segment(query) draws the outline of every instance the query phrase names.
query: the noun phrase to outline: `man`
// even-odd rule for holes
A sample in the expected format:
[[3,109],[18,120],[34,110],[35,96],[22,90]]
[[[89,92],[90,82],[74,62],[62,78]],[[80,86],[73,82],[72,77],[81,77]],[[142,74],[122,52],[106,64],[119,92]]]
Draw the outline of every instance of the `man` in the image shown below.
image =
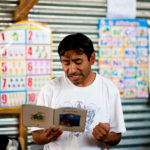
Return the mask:
[[91,70],[91,66],[95,63],[95,54],[92,42],[88,37],[80,33],[76,34],[68,35],[61,41],[59,46],[58,51],[62,65],[65,75],[55,79],[51,80],[41,91],[38,100],[37,104],[55,108],[64,107],[74,107],[83,108],[87,110],[87,114],[85,130],[84,132],[75,132],[63,131],[60,126],[57,130],[54,125],[46,129],[33,128],[32,131],[33,139],[36,144],[45,144],[44,150],[102,150],[106,148],[106,146],[110,146],[118,144],[121,138],[121,133],[125,131],[125,127],[122,110],[119,92],[112,82],[104,78]]

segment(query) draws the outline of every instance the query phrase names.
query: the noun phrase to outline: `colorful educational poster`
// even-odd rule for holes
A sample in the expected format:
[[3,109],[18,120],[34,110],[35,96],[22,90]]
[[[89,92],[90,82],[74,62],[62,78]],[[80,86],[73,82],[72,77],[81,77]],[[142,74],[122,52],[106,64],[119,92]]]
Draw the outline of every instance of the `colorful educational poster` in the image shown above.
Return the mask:
[[148,59],[149,54],[148,33],[148,24],[146,20],[132,19],[99,19],[98,34],[99,38],[98,43],[99,49],[98,53],[99,53],[98,57],[99,73],[103,76],[112,80],[119,89],[120,90],[120,94],[122,98],[148,98],[148,90],[149,84],[148,75],[149,57]]
[[24,104],[35,104],[40,90],[48,81],[52,79],[52,34],[50,29],[46,25],[34,22],[22,21],[15,24],[1,32],[0,33],[0,109],[7,108],[18,107]]

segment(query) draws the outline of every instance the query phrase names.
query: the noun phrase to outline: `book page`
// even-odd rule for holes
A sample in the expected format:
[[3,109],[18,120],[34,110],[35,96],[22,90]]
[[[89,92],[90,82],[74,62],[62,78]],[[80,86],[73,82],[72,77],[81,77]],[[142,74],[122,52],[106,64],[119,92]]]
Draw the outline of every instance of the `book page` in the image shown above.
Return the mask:
[[63,130],[67,131],[82,132],[83,132],[85,127],[86,115],[87,111],[85,109],[73,108],[58,108],[60,109],[55,109],[54,118],[54,124],[56,127],[61,126],[62,126]]
[[29,104],[24,104],[23,106],[22,104],[22,109],[23,121],[23,125],[29,127],[34,127],[47,128],[51,126],[52,124],[53,126],[53,109],[48,107],[35,105]]

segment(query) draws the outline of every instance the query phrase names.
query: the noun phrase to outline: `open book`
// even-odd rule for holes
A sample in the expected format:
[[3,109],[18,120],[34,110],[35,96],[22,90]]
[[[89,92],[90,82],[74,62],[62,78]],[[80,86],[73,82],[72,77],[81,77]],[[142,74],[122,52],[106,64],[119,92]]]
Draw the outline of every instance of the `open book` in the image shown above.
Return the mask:
[[34,105],[30,104],[23,104],[22,106],[23,124],[24,126],[31,127],[49,128],[51,125],[55,125],[57,127],[61,126],[65,131],[83,132],[85,127],[86,117],[87,112],[85,109],[73,108],[72,107],[62,108],[55,109],[43,106]]

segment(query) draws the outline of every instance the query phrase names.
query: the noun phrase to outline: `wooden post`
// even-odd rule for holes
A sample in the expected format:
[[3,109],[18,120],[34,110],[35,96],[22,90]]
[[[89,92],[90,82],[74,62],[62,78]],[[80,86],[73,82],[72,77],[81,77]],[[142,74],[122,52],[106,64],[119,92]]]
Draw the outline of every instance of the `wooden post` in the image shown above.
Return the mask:
[[14,13],[14,21],[27,20],[27,15],[30,9],[32,9],[34,5],[39,1],[37,0],[20,0],[20,4],[19,5],[16,9]]
[[27,128],[23,126],[23,122],[22,119],[23,121],[22,114],[22,110],[20,110],[19,121],[19,131],[20,135],[19,136],[20,142],[22,146],[22,150],[27,150],[27,139],[28,133]]
[[0,110],[0,114],[15,114],[19,116],[19,140],[21,145],[21,149],[23,150],[27,150],[27,135],[28,131],[27,133],[27,128],[23,126],[22,121],[22,108],[19,108],[15,109],[2,109]]

